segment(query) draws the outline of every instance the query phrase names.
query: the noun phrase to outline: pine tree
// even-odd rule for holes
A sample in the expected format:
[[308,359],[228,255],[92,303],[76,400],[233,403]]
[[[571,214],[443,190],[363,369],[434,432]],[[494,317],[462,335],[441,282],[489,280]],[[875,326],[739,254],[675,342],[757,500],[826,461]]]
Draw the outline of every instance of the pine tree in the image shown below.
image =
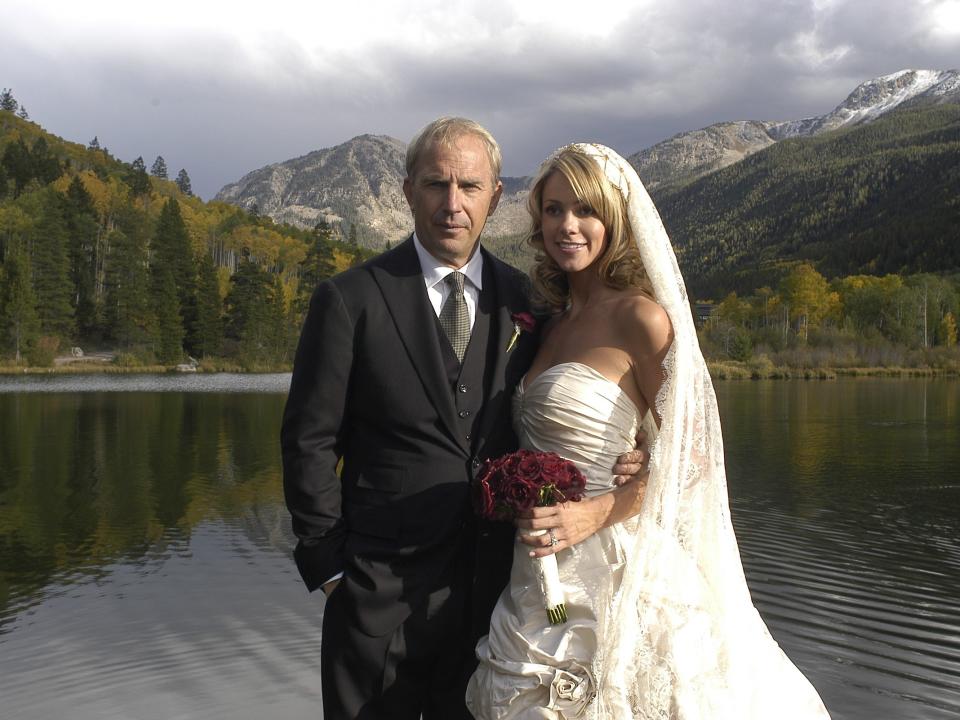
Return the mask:
[[196,353],[196,327],[197,313],[196,290],[197,286],[195,265],[191,248],[189,235],[182,217],[179,204],[175,198],[169,198],[161,210],[152,246],[151,266],[169,268],[172,273],[177,291],[181,321],[186,335],[188,352]]
[[182,359],[184,331],[180,315],[176,284],[173,271],[168,267],[162,266],[154,269],[152,299],[156,318],[155,351],[158,358],[163,364],[174,364]]
[[90,337],[98,328],[101,321],[100,315],[102,307],[102,279],[100,269],[104,264],[103,250],[99,241],[100,229],[92,199],[78,176],[74,176],[67,190],[64,211],[68,232],[68,242],[71,267],[71,278],[74,290],[73,302],[78,333],[83,337]]
[[275,301],[271,302],[274,290],[271,274],[260,268],[246,257],[231,278],[231,288],[226,299],[227,315],[226,336],[238,343],[243,359],[257,363],[270,354],[273,333],[271,311],[271,306],[275,307]]
[[51,152],[45,138],[41,136],[36,139],[30,153],[30,159],[33,170],[33,175],[44,185],[51,183],[58,179],[62,173],[62,167],[59,161]]
[[22,104],[18,113],[17,114],[21,119],[25,120],[29,120],[29,115],[27,109]]
[[0,270],[0,337],[4,342],[4,346],[13,350],[15,361],[18,365],[39,335],[40,321],[36,308],[37,300],[31,282],[30,258],[19,245],[7,254],[6,260]]
[[2,162],[8,176],[14,183],[14,198],[19,197],[30,181],[34,177],[32,157],[29,149],[22,138],[18,138],[16,142],[10,142],[5,146]]
[[0,94],[0,110],[2,110],[15,113],[18,108],[18,103],[14,97],[11,89],[3,88],[3,90]]
[[138,156],[131,165],[131,169],[128,183],[134,196],[138,197],[146,195],[150,190],[150,182],[142,156]]
[[163,157],[158,155],[153,164],[150,171],[150,174],[157,178],[166,180],[168,177],[167,165]]
[[100,150],[101,148],[99,141],[97,136],[93,136],[95,137],[90,141],[88,145],[88,149],[93,150]]
[[304,259],[300,264],[299,275],[298,292],[293,304],[293,311],[297,318],[302,318],[308,309],[310,300],[315,289],[322,280],[333,276],[336,272],[336,266],[332,247],[333,230],[324,219],[315,225],[312,236],[312,242]]
[[181,192],[186,195],[193,196],[190,178],[185,169],[181,168],[178,173],[175,183]]
[[105,320],[108,335],[123,348],[129,348],[146,343],[149,339],[151,329],[150,290],[146,246],[137,234],[128,235],[120,230],[114,230],[109,238],[110,253],[105,282]]
[[273,276],[272,285],[269,289],[268,296],[267,315],[270,351],[266,359],[274,363],[286,361],[291,343],[291,326],[286,308],[284,285],[279,274]]
[[61,196],[51,188],[25,196],[30,213],[36,219],[31,234],[31,257],[38,313],[44,333],[65,340],[73,338],[76,332],[72,302],[73,292],[70,277],[70,259],[68,245],[68,230]]
[[223,333],[222,304],[220,297],[217,272],[210,253],[203,253],[200,259],[199,266],[197,305],[196,352],[201,357],[217,356],[221,350]]

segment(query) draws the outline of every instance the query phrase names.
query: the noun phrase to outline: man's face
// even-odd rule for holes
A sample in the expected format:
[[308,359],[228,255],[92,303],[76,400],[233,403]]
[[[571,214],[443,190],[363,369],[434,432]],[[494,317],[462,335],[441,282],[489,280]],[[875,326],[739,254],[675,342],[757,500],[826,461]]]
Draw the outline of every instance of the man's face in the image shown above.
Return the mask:
[[433,143],[426,148],[413,171],[413,175],[404,180],[404,192],[413,214],[418,238],[428,252],[446,265],[456,268],[462,267],[472,256],[487,218],[495,209],[502,190],[501,182],[494,179],[488,156],[481,138],[471,135],[462,135],[449,148]]

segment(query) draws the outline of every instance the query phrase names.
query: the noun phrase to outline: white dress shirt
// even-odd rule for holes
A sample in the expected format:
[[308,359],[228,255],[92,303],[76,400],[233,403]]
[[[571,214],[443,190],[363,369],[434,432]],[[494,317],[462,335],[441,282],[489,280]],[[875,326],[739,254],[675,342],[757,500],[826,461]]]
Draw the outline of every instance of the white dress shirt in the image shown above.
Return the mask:
[[[442,263],[427,251],[414,232],[413,239],[420,263],[429,299],[438,318],[451,288],[444,280],[454,269]],[[467,278],[464,284],[464,296],[468,311],[471,331],[475,321],[479,295],[482,289],[482,279],[483,257],[478,248],[469,261],[458,270]]]

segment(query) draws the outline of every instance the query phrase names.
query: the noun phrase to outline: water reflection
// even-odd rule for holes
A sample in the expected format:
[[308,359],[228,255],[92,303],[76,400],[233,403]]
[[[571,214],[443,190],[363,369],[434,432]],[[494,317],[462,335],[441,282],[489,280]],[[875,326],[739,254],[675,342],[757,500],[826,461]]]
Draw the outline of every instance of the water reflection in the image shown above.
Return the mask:
[[[70,583],[74,577],[100,576],[104,567],[117,562],[141,562],[154,553],[164,554],[172,538],[189,539],[190,531],[202,521],[223,518],[235,521],[249,508],[280,502],[276,431],[282,395],[182,393],[126,394],[85,393],[47,395],[0,395],[0,425],[15,429],[0,445],[0,531],[3,573],[0,577],[0,607],[29,604],[49,582]],[[12,615],[0,613],[0,633],[4,630]]]
[[[0,694],[4,718],[91,718],[299,718],[320,716],[318,654],[321,600],[305,594],[290,558],[291,539],[281,493],[277,431],[288,376],[113,377],[0,379]],[[752,593],[776,638],[820,690],[835,719],[944,718],[960,715],[960,480],[960,383],[934,380],[848,380],[833,382],[720,383],[717,388],[723,420],[733,516]],[[214,382],[215,392],[196,391],[203,379]]]
[[955,718],[960,711],[960,527],[960,386],[948,380],[866,380],[825,383],[785,383],[719,384],[718,394],[724,426],[733,515],[752,595],[775,636],[817,685],[835,718]]

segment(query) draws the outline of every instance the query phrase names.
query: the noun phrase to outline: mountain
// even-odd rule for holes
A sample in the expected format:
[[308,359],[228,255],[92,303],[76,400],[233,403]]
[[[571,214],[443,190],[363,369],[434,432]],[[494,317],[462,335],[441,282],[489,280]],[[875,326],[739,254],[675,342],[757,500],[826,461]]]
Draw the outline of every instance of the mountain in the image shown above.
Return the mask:
[[[222,188],[215,198],[270,217],[275,221],[312,229],[321,219],[338,229],[346,238],[353,227],[359,244],[378,249],[402,239],[413,230],[412,217],[402,191],[405,168],[406,145],[394,137],[364,134],[334,147],[315,151],[303,156],[261,168]],[[495,236],[513,235],[528,221],[525,210],[526,178],[503,177],[504,190],[501,208],[490,220],[486,232]]]
[[665,185],[680,184],[735,163],[777,141],[769,133],[773,124],[755,121],[735,121],[715,124],[705,128],[679,134],[627,158],[634,167],[649,190]]
[[221,189],[215,198],[273,218],[277,222],[311,229],[321,220],[340,227],[345,237],[349,235],[351,226],[355,227],[357,238],[362,244],[382,246],[384,241],[395,241],[411,227],[410,214],[402,190],[406,145],[390,136],[360,135],[334,148],[321,149],[300,157],[260,168]]
[[[909,227],[898,224],[905,217],[918,219],[915,227],[935,231],[931,224],[949,215],[955,203],[918,171],[926,161],[956,163],[946,145],[922,138],[919,128],[949,121],[933,110],[960,104],[960,71],[905,70],[860,84],[840,105],[824,115],[792,121],[732,121],[680,134],[629,157],[657,201],[677,240],[685,246],[687,267],[708,291],[715,276],[704,258],[713,258],[717,268],[739,273],[745,256],[737,247],[760,253],[757,259],[773,263],[781,252],[785,258],[831,259],[821,269],[844,265],[837,258],[844,239],[857,236],[862,259],[849,264],[866,272],[927,266],[915,258],[895,260],[896,253],[881,253],[874,245],[884,231],[878,220],[892,213],[900,230],[913,239]],[[403,238],[413,226],[401,189],[404,172],[404,144],[390,137],[362,135],[340,145],[254,171],[221,191],[217,198],[302,227],[313,227],[320,218],[339,226],[345,236],[354,225],[359,243],[377,249]],[[488,245],[519,266],[528,266],[532,253],[520,243],[529,221],[525,208],[529,178],[505,178],[501,203],[483,233]],[[792,225],[805,208],[818,217],[824,206],[813,207],[813,202],[826,202],[834,222]],[[891,187],[912,198],[916,187],[929,192],[915,202],[929,217],[899,206]],[[870,127],[899,112],[914,112],[882,127],[878,135],[867,132],[849,137],[842,134]],[[895,174],[895,182],[863,177],[869,171]],[[775,228],[786,228],[790,239],[772,237]],[[954,177],[932,169],[932,176],[949,181]],[[898,183],[904,176],[916,180],[906,189]],[[918,153],[926,159],[914,165],[911,153]],[[952,132],[941,126],[931,132]],[[748,284],[745,274],[736,281]]]
[[800,137],[810,137],[841,128],[870,122],[901,106],[917,107],[958,101],[960,97],[960,71],[904,70],[896,73],[867,81],[858,86],[841,104],[825,115],[785,122],[759,121],[742,121],[719,123],[702,129],[682,133],[628,157],[650,190],[663,186],[680,185],[733,164],[781,140]]
[[853,91],[844,102],[828,114],[803,120],[776,124],[771,128],[771,136],[778,140],[794,137],[812,136],[824,132],[875,120],[884,114],[908,102],[915,106],[955,101],[960,93],[960,73],[956,70],[941,71],[925,70],[903,70],[896,73],[864,82]]
[[659,187],[652,194],[673,242],[690,290],[698,297],[717,296],[730,290],[749,291],[763,285],[775,285],[787,264],[804,260],[813,262],[824,276],[960,271],[960,246],[957,229],[960,225],[960,104],[933,103],[905,104],[867,124],[854,124],[839,130],[783,140],[738,163],[682,186]]

